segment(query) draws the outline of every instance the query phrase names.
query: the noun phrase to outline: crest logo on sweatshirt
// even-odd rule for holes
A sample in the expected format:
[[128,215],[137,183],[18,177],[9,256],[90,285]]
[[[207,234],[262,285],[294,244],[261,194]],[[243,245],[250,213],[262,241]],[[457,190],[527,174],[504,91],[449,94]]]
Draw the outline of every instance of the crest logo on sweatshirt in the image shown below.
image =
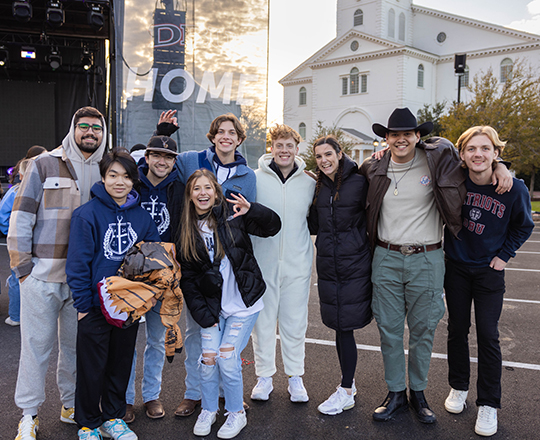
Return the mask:
[[119,216],[116,223],[110,223],[106,232],[103,243],[104,256],[109,260],[118,261],[122,261],[127,250],[135,244],[138,238],[137,234],[133,229],[130,222],[123,222],[123,217]]
[[141,202],[141,207],[147,211],[150,215],[154,221],[157,227],[160,236],[169,228],[170,222],[170,215],[165,203],[158,201],[158,196],[150,196],[150,202]]

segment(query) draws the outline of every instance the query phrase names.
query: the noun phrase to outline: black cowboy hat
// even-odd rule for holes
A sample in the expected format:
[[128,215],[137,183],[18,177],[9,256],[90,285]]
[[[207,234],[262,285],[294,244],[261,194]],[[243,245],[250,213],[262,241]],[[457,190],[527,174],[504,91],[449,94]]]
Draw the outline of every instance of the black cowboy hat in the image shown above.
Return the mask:
[[433,130],[434,126],[433,122],[429,121],[417,126],[417,119],[408,108],[398,108],[393,111],[388,120],[388,127],[384,127],[383,125],[376,123],[372,125],[372,129],[375,134],[383,138],[384,138],[389,131],[418,131],[422,137],[428,134]]

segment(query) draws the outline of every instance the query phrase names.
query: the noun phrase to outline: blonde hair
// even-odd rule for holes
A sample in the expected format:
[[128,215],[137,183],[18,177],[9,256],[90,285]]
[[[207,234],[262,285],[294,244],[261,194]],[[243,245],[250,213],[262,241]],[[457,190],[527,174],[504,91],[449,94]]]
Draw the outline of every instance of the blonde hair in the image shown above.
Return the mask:
[[[473,126],[462,133],[457,142],[456,145],[457,148],[460,153],[464,150],[467,145],[472,138],[479,135],[486,135],[490,140],[493,145],[495,151],[497,151],[499,157],[500,157],[504,149],[507,142],[505,141],[501,141],[496,130],[490,126]],[[496,160],[494,160],[494,165],[496,164]],[[464,168],[467,167],[463,164]]]
[[[202,177],[207,177],[213,188],[216,198],[214,206],[223,205],[224,214],[226,217],[228,206],[220,185],[212,172],[206,169],[201,168],[193,173],[189,178],[186,184],[182,217],[180,236],[180,254],[184,260],[193,261],[193,260],[200,261],[196,246],[197,237],[200,233],[198,222],[200,219],[196,211],[194,203],[191,200],[191,195],[194,187],[198,179]],[[215,256],[223,258],[225,254],[216,230],[217,226],[217,221],[212,208],[205,216],[209,227],[215,234]]]
[[271,138],[272,143],[280,139],[287,139],[291,136],[297,145],[302,141],[302,139],[298,132],[292,128],[284,124],[277,124],[277,125],[269,129],[269,133]]

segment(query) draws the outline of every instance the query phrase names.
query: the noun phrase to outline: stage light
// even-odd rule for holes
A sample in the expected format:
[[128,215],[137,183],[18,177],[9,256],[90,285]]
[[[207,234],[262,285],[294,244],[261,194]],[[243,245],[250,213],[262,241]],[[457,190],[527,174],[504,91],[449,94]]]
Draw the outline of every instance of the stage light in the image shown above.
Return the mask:
[[93,57],[91,52],[86,48],[84,48],[82,53],[81,60],[82,65],[85,70],[89,70],[92,67],[93,63]]
[[9,65],[9,53],[7,49],[5,47],[1,46],[0,49],[0,67],[8,67]]
[[14,17],[18,20],[22,22],[29,22],[32,17],[32,7],[29,0],[21,0],[19,1],[14,1],[12,5],[12,12]]
[[36,58],[36,52],[35,48],[31,47],[27,47],[23,46],[21,49],[21,58],[26,59],[35,60]]
[[101,5],[91,4],[90,7],[87,18],[88,24],[92,26],[94,30],[99,31],[103,28],[104,22],[103,10]]
[[46,19],[47,23],[53,27],[61,27],[64,23],[64,11],[62,7],[62,4],[58,1],[51,0],[48,4],[46,15]]
[[47,60],[52,70],[56,70],[58,68],[62,65],[62,58],[57,48],[51,48],[51,52],[47,58]]

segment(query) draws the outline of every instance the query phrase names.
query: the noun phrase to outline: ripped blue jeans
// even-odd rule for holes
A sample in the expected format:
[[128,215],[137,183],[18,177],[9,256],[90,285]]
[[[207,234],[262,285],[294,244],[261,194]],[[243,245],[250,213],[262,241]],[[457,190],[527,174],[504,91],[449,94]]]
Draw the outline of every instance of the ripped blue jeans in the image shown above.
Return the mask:
[[226,318],[220,317],[219,324],[209,328],[201,328],[201,339],[202,353],[199,364],[201,376],[202,408],[209,411],[218,411],[219,386],[221,381],[224,393],[226,412],[238,412],[243,410],[243,386],[241,353],[246,346],[259,313],[258,313],[245,317],[230,316]]

